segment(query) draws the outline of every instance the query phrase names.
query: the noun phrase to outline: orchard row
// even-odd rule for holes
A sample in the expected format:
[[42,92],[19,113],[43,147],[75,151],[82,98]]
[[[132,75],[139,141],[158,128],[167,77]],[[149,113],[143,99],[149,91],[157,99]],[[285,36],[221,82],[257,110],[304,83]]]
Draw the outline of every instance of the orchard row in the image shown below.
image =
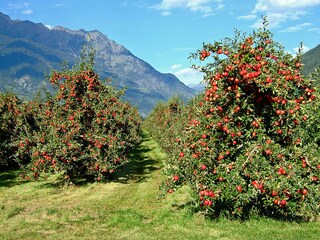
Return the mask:
[[52,71],[49,79],[55,90],[55,95],[39,96],[30,101],[21,101],[14,95],[10,93],[0,95],[0,129],[1,133],[0,162],[3,168],[9,165],[18,165],[24,169],[22,176],[25,179],[38,178],[44,173],[61,173],[67,181],[71,181],[83,178],[92,178],[98,181],[106,180],[120,166],[128,160],[126,157],[129,150],[140,140],[139,129],[141,119],[136,109],[120,99],[122,92],[114,89],[110,84],[103,84],[98,75],[94,72],[92,59],[83,59],[82,63],[70,70]]
[[159,104],[153,111],[145,122],[146,126],[168,154],[166,171],[169,177],[162,187],[171,194],[180,186],[187,185],[191,188],[194,206],[212,217],[222,214],[237,218],[246,218],[253,214],[260,214],[274,217],[311,219],[319,215],[320,202],[319,177],[320,166],[319,133],[320,121],[318,84],[310,77],[302,77],[300,55],[293,56],[285,52],[280,44],[273,41],[272,35],[266,28],[267,23],[264,18],[264,27],[248,35],[236,32],[234,37],[208,44],[190,56],[205,64],[193,67],[204,73],[205,91],[185,105],[177,96],[166,103]]

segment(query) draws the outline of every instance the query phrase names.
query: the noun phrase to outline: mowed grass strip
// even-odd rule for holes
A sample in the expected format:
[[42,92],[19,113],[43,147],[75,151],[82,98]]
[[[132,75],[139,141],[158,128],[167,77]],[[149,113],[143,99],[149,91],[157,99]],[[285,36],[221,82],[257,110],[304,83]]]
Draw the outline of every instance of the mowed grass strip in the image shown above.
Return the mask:
[[159,187],[163,179],[162,168],[166,155],[162,153],[155,141],[144,131],[142,143],[134,149],[130,156],[131,161],[116,174],[113,180],[107,183],[90,183],[70,187],[58,186],[60,182],[56,176],[37,182],[23,182],[19,180],[18,171],[14,171],[7,173],[0,173],[0,239],[140,239],[287,239],[319,239],[320,233],[320,222],[306,223],[293,223],[261,218],[244,222],[230,221],[225,219],[211,220],[206,219],[200,214],[194,214],[187,206],[189,196],[188,188],[184,188],[175,193],[164,198],[160,197],[161,193]]

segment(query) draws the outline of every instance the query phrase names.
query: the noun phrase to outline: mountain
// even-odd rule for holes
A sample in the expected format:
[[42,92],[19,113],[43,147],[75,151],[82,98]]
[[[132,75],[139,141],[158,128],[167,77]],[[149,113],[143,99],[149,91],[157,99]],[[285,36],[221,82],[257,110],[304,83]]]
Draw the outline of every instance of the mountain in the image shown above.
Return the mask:
[[314,72],[315,68],[316,68],[320,67],[320,43],[319,45],[312,49],[302,55],[301,60],[304,65],[302,71],[302,72],[304,75],[308,75]]
[[79,58],[82,50],[85,45],[93,48],[96,53],[95,67],[101,78],[111,77],[113,83],[120,88],[126,87],[127,89],[124,98],[139,108],[139,112],[143,115],[147,115],[153,107],[159,101],[165,101],[174,95],[179,95],[186,99],[194,96],[196,91],[186,86],[176,77],[172,74],[166,74],[156,71],[150,64],[135,56],[127,49],[123,46],[108,38],[107,36],[96,30],[92,31],[79,30],[75,31],[59,26],[50,29],[40,23],[34,23],[30,21],[11,20],[9,16],[0,13],[0,91],[12,90],[21,96],[30,97],[42,86],[49,87],[45,75],[50,73],[50,69],[60,69],[63,62],[73,65]]
[[204,84],[206,83],[201,83],[199,84],[189,84],[188,87],[189,87],[197,91],[197,92],[201,92],[204,91],[206,85]]

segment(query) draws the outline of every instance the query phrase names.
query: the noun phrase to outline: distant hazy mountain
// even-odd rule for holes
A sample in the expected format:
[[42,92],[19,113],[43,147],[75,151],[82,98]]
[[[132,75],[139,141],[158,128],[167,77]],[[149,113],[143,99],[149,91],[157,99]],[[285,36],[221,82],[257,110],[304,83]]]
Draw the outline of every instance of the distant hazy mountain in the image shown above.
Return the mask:
[[199,83],[201,84],[190,84],[187,86],[197,91],[198,92],[202,92],[205,88],[205,84],[203,83]]
[[100,74],[101,78],[111,77],[113,82],[119,87],[127,87],[125,98],[138,107],[140,112],[144,115],[148,113],[158,101],[165,101],[175,94],[188,98],[194,96],[195,90],[188,87],[172,74],[164,74],[157,71],[147,63],[132,54],[129,50],[113,41],[99,31],[89,31],[81,30],[75,31],[59,26],[50,30],[42,24],[28,21],[11,20],[9,16],[0,13],[0,91],[13,90],[20,95],[30,97],[42,85],[47,86],[48,84],[44,75],[50,73],[50,68],[59,69],[63,62],[67,62],[71,65],[80,58],[79,56],[84,45],[92,46],[96,53],[96,71]]

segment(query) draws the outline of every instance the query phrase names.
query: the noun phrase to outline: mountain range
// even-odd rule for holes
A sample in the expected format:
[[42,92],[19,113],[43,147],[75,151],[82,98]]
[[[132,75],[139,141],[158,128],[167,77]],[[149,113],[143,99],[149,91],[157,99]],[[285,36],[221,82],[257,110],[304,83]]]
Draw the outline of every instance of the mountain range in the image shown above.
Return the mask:
[[[146,116],[159,101],[166,101],[174,95],[178,95],[185,99],[193,97],[197,91],[203,91],[204,85],[194,86],[191,88],[183,84],[175,75],[168,73],[161,73],[153,68],[150,64],[135,56],[127,49],[123,46],[110,39],[105,35],[98,31],[73,30],[60,26],[55,27],[51,29],[40,23],[35,23],[28,21],[13,20],[8,16],[0,12],[0,92],[7,91],[13,91],[19,96],[31,99],[41,86],[48,88],[50,87],[46,77],[50,73],[51,69],[59,70],[65,61],[71,66],[80,59],[80,55],[84,46],[89,46],[95,50],[95,68],[102,79],[107,78],[111,78],[114,85],[118,88],[127,88],[124,98],[134,105],[138,107],[139,111],[142,116]],[[316,67],[320,66],[320,45],[302,55],[302,62],[304,66],[302,71],[304,75],[310,74]]]
[[42,86],[49,87],[45,75],[50,73],[51,69],[59,70],[64,62],[72,65],[79,60],[82,50],[84,46],[89,46],[95,50],[95,68],[102,79],[110,77],[117,88],[127,88],[124,98],[137,107],[142,116],[147,115],[158,101],[165,101],[174,95],[179,95],[183,98],[188,99],[195,95],[196,91],[182,83],[175,75],[168,73],[161,73],[153,68],[150,64],[135,56],[127,49],[123,46],[110,39],[102,33],[98,31],[73,30],[60,26],[50,29],[40,23],[34,23],[30,21],[11,20],[10,17],[0,12],[0,91],[6,91],[10,90],[15,92],[20,96],[29,98]]

